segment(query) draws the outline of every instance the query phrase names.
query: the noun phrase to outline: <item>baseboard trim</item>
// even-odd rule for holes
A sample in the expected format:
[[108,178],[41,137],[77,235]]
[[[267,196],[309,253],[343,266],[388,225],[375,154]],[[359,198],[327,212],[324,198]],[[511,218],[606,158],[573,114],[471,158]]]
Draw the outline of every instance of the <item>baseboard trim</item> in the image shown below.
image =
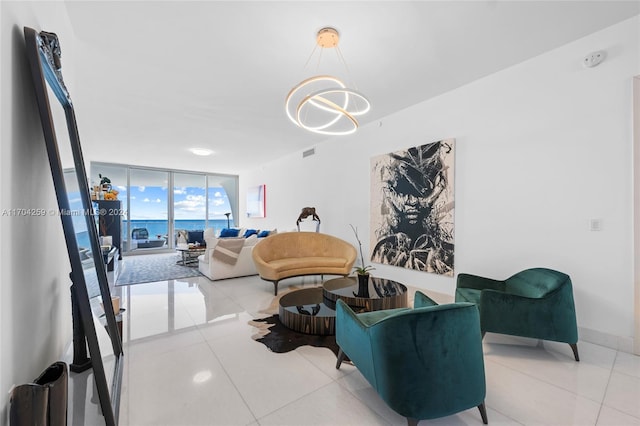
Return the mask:
[[588,342],[613,349],[632,354],[634,354],[634,339],[631,337],[618,336],[611,334],[583,327],[578,327],[579,339],[581,341]]

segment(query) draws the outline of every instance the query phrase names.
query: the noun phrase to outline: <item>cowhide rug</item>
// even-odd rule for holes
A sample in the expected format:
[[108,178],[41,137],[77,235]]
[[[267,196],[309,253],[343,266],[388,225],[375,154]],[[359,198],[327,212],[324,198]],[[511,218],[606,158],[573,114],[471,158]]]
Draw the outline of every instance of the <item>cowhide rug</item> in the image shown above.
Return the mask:
[[339,349],[334,336],[323,336],[300,333],[292,330],[286,327],[281,323],[277,314],[264,318],[250,321],[249,324],[259,329],[258,333],[252,336],[253,339],[263,344],[274,353],[286,353],[304,345],[319,347],[325,347],[331,349],[337,357]]

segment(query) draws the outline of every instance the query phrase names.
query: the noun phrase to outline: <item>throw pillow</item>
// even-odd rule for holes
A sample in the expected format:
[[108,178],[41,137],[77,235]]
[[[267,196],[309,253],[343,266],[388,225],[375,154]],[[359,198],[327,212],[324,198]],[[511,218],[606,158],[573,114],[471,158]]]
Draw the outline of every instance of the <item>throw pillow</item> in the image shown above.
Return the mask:
[[246,238],[250,237],[251,235],[258,234],[258,231],[254,229],[247,229],[244,234],[243,237]]
[[259,238],[263,238],[268,236],[270,232],[268,230],[264,230],[259,233],[258,233],[257,237]]
[[220,234],[220,238],[238,237],[239,233],[239,231],[240,230],[236,229],[225,228],[221,230]]

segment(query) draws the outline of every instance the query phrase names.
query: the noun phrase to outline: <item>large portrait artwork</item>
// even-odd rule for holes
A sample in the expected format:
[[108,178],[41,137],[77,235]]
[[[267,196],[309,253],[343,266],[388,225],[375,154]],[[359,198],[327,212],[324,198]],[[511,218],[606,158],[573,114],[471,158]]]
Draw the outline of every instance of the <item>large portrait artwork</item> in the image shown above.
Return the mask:
[[373,262],[450,276],[454,274],[454,139],[447,139],[372,158],[371,191],[371,242]]

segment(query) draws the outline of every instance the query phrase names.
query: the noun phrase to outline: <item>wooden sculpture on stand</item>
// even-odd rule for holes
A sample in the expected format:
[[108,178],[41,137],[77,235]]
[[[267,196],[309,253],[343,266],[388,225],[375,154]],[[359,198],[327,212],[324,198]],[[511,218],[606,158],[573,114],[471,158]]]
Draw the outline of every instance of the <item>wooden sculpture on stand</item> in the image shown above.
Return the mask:
[[315,207],[304,207],[301,212],[296,222],[297,228],[299,232],[300,230],[300,222],[310,216],[312,217],[312,221],[316,221],[317,222],[316,227],[316,232],[319,232],[320,220],[319,216],[316,213]]

